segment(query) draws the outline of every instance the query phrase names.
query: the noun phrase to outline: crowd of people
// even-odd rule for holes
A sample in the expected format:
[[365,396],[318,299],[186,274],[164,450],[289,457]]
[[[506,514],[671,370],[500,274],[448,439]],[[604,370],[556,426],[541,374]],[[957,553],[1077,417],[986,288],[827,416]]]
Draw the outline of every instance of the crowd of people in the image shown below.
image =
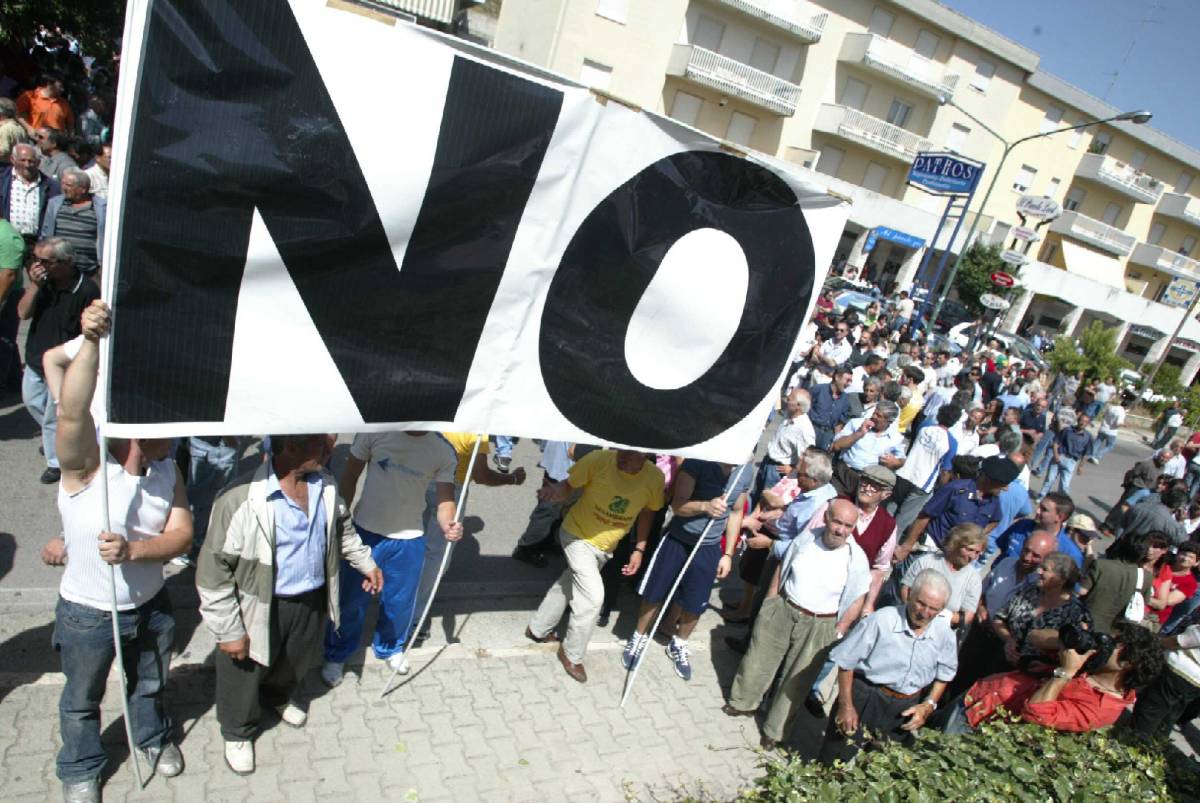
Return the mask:
[[[620,660],[631,669],[658,637],[677,676],[692,679],[690,638],[721,581],[736,574],[743,593],[719,610],[741,659],[722,710],[731,717],[761,717],[764,749],[787,742],[799,715],[823,719],[822,761],[849,760],[868,743],[910,740],[921,727],[968,733],[1003,707],[1040,726],[1079,731],[1111,725],[1131,707],[1134,728],[1161,737],[1200,706],[1200,612],[1195,571],[1200,560],[1200,435],[1181,439],[1182,410],[1165,412],[1150,454],[1130,468],[1103,522],[1075,509],[1071,481],[1113,450],[1130,401],[1109,377],[1053,376],[990,339],[976,348],[933,347],[922,334],[916,302],[903,290],[894,300],[840,313],[825,293],[801,333],[760,462],[738,465],[551,441],[539,442],[544,477],[512,558],[540,568],[564,563],[523,632],[532,642],[553,644],[565,674],[585,684],[588,645],[617,603],[623,581],[637,583],[638,616]],[[255,770],[254,740],[271,718],[302,728],[309,717],[300,682],[310,671],[335,688],[364,638],[392,673],[404,673],[448,545],[463,537],[460,503],[467,485],[524,485],[527,472],[513,463],[512,437],[402,431],[356,435],[339,477],[329,473],[334,434],[261,437],[260,458],[246,456],[251,437],[98,439],[93,410],[101,342],[112,323],[99,291],[109,150],[106,127],[88,123],[60,72],[78,57],[64,44],[38,57],[49,63],[30,89],[1,85],[0,134],[10,166],[0,178],[0,299],[6,321],[29,321],[21,391],[40,432],[47,484],[57,483],[62,535],[45,545],[43,560],[64,566],[53,636],[64,671],[57,770],[67,801],[97,801],[105,756],[97,715],[114,654],[107,569],[113,566],[134,738],[155,772],[169,777],[184,771],[165,694],[175,617],[164,587],[165,562],[193,570],[203,621],[215,638],[216,710],[228,768],[243,775]],[[85,104],[101,123],[108,81],[93,69]],[[380,600],[373,633],[363,633],[372,596]],[[101,483],[116,516],[102,528]],[[1115,539],[1103,554],[1095,547],[1101,534]]]

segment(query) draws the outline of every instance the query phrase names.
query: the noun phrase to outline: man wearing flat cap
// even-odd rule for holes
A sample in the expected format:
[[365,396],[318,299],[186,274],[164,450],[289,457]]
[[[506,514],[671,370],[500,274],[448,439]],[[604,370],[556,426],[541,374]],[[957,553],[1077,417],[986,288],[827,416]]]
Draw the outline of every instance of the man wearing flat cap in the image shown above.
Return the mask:
[[979,525],[987,536],[1001,517],[999,495],[1009,484],[1017,479],[1020,469],[1010,458],[997,455],[983,460],[978,478],[953,480],[942,487],[933,494],[909,530],[904,540],[896,549],[893,562],[903,562],[919,543],[925,549],[940,547],[949,531],[956,525],[969,522]]

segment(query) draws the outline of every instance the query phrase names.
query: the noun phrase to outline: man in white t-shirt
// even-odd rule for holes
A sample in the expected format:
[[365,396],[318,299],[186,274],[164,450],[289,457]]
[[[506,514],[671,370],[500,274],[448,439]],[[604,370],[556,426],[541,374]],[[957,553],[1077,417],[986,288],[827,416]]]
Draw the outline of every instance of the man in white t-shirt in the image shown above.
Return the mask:
[[828,381],[831,374],[836,367],[845,363],[850,359],[853,349],[852,343],[849,339],[849,325],[844,318],[835,322],[833,336],[817,347],[817,370],[819,374],[823,375],[820,381]]
[[898,531],[903,534],[915,519],[939,483],[939,478],[949,480],[952,461],[958,452],[958,442],[949,429],[959,421],[962,414],[961,408],[949,402],[936,410],[936,424],[923,427],[919,430],[908,453],[904,464],[897,472],[896,486],[888,507],[895,517]]
[[[380,609],[372,644],[374,654],[396,672],[408,672],[405,643],[413,623],[418,585],[424,561],[425,547],[422,519],[427,485],[435,481],[437,490],[437,519],[446,541],[456,541],[462,537],[462,524],[455,520],[454,474],[457,460],[453,447],[438,433],[416,432],[363,433],[355,436],[347,463],[339,481],[339,493],[349,506],[354,500],[360,475],[367,469],[361,497],[353,513],[353,524],[384,576],[384,589],[380,596]],[[341,612],[340,627],[327,626],[321,675],[326,683],[334,687],[342,681],[345,661],[358,649],[370,596],[354,578],[354,569],[343,560],[339,605]]]
[[897,320],[901,323],[909,322],[912,318],[915,307],[915,303],[909,296],[908,291],[901,291],[899,300],[896,305],[897,313]]
[[1102,458],[1115,447],[1117,441],[1119,428],[1125,423],[1126,411],[1119,398],[1118,398],[1104,410],[1096,438],[1093,443],[1092,452],[1088,459],[1093,463],[1099,463]]

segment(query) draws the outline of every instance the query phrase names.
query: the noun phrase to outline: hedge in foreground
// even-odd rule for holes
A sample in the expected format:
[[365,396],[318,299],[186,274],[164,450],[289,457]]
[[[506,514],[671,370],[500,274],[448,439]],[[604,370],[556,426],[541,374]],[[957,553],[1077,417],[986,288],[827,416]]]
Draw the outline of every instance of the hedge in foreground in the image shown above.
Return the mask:
[[854,765],[831,767],[794,758],[764,757],[760,765],[766,772],[751,789],[744,791],[739,800],[753,803],[815,801],[834,803],[905,803],[920,801],[1117,801],[1200,800],[1200,777],[1196,763],[1171,745],[1151,745],[1128,731],[1113,729],[1085,734],[1067,733],[998,718],[973,735],[950,737],[931,731],[910,748],[892,744],[877,751],[861,752]]

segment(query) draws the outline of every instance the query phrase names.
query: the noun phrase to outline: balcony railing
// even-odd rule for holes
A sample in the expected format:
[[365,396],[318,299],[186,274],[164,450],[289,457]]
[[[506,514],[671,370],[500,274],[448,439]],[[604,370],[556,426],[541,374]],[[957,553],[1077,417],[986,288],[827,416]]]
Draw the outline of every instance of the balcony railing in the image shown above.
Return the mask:
[[694,45],[675,45],[668,68],[668,74],[681,76],[755,104],[783,116],[790,116],[795,113],[801,87],[733,59]]
[[1200,227],[1200,200],[1181,193],[1167,193],[1163,195],[1162,200],[1157,209],[1160,214],[1166,215]]
[[1102,184],[1142,203],[1157,203],[1164,190],[1163,184],[1151,176],[1134,169],[1129,165],[1103,154],[1088,153],[1081,159],[1076,171],[1076,175]]
[[1184,255],[1171,251],[1161,246],[1138,242],[1130,257],[1130,262],[1150,267],[1179,277],[1200,280],[1200,262]]
[[814,129],[850,140],[902,161],[911,162],[919,151],[934,149],[933,143],[914,133],[854,109],[836,104],[822,104],[814,124]]
[[1110,252],[1122,256],[1129,256],[1137,242],[1136,238],[1115,227],[1094,219],[1075,211],[1066,211],[1050,225],[1050,229],[1091,244]]
[[773,27],[780,29],[808,45],[820,41],[829,13],[821,13],[813,16],[806,22],[790,13],[786,7],[772,8],[775,4],[753,0],[713,0],[713,1],[745,14]]
[[899,81],[933,98],[943,96],[948,99],[953,97],[958,81],[958,75],[947,74],[942,65],[893,40],[867,33],[854,33],[844,37],[839,57],[841,61],[860,64],[895,81]]

